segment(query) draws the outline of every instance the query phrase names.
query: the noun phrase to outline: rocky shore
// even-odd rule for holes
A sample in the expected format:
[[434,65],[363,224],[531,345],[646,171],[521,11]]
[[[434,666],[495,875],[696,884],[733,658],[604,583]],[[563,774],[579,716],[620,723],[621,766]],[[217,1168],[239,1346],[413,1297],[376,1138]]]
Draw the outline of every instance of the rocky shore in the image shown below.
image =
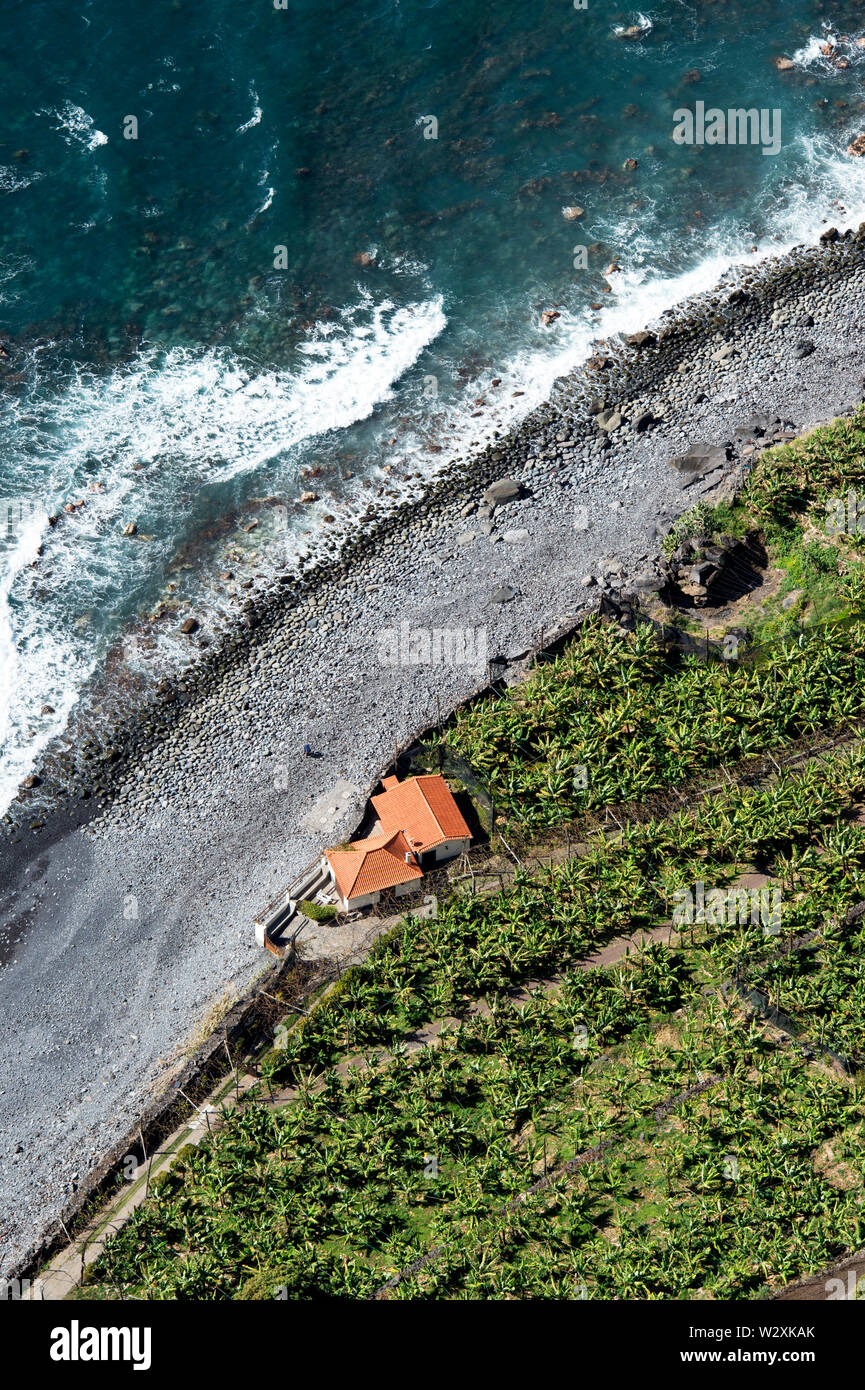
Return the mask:
[[[351,833],[377,776],[400,746],[487,681],[486,659],[466,662],[382,661],[382,633],[444,630],[483,635],[486,657],[511,662],[609,593],[640,594],[662,587],[657,544],[676,514],[733,486],[759,447],[849,410],[862,399],[865,320],[865,230],[838,236],[738,275],[625,342],[601,344],[582,370],[558,382],[551,399],[507,438],[443,471],[422,500],[407,502],[325,560],[248,601],[240,627],[173,686],[166,683],[147,709],[66,757],[48,757],[37,786],[12,808],[13,831],[0,852],[0,1005],[5,1021],[0,1072],[0,1128],[6,1136],[0,1171],[0,1266],[16,1265],[137,1116],[208,1009],[225,991],[242,992],[268,963],[253,944],[251,917],[324,846]],[[46,791],[68,809],[44,812]]]

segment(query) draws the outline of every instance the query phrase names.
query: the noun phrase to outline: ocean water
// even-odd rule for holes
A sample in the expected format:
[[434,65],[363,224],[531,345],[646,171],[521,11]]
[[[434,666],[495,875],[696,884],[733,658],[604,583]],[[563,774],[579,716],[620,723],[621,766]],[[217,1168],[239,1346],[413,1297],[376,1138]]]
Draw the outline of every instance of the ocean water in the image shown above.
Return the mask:
[[[331,1],[209,0],[208,5],[121,0],[0,0],[4,31],[0,144],[0,418],[0,810],[88,687],[108,667],[118,694],[189,659],[247,595],[239,583],[262,584],[323,536],[357,524],[371,499],[400,496],[544,399],[554,379],[590,352],[593,337],[633,330],[690,293],[710,286],[723,271],[865,218],[865,163],[843,153],[865,124],[865,18],[857,4],[660,0],[642,12],[595,0],[578,10],[571,0],[462,0]],[[674,111],[696,104],[780,111],[781,149],[674,143]],[[181,618],[195,612],[203,624],[194,640],[177,635]],[[540,313],[555,306],[560,317],[544,327]]]

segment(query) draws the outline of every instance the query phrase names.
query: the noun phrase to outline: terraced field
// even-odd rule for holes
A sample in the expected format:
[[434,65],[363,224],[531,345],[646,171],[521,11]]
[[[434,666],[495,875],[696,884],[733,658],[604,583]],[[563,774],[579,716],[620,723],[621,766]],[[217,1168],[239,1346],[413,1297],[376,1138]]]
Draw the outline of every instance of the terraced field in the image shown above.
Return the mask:
[[[752,1298],[819,1270],[865,1243],[865,927],[856,906],[865,898],[865,755],[858,745],[865,641],[859,538],[825,533],[826,507],[836,492],[862,481],[865,429],[861,416],[762,457],[741,502],[700,518],[701,535],[759,528],[777,577],[774,601],[751,610],[751,658],[736,662],[673,659],[657,627],[641,621],[633,632],[599,619],[520,687],[460,714],[443,736],[490,787],[508,846],[540,833],[555,853],[548,868],[520,869],[500,893],[483,892],[481,879],[455,879],[436,921],[408,919],[286,1032],[261,1064],[260,1077],[211,1138],[182,1156],[93,1265],[83,1296],[169,1298]],[[852,747],[750,783],[750,762],[846,729]],[[690,788],[708,776],[727,785],[675,812],[646,819],[645,797]],[[648,944],[597,964],[599,947],[641,933]],[[586,813],[614,808],[609,829]]]

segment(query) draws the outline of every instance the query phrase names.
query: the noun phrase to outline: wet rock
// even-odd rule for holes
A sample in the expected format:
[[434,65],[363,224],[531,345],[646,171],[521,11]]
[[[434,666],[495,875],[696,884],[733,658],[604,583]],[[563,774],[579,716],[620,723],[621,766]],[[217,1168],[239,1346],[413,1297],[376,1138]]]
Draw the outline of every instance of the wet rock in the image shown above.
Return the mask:
[[188,635],[194,633],[199,629],[200,625],[197,619],[191,617],[184,620],[180,626],[180,632]]
[[318,495],[311,491],[304,491],[301,495],[300,499],[301,503],[307,504],[316,502],[318,499]]
[[627,346],[638,349],[655,345],[657,342],[657,338],[655,334],[646,330],[625,336],[624,341]]
[[781,56],[774,58],[774,64],[777,70],[782,72],[792,70],[795,66],[791,59]]
[[562,207],[562,214],[565,220],[571,221],[576,220],[584,215],[585,209],[576,205],[571,205]]
[[865,133],[857,136],[848,146],[846,150],[846,154],[856,157],[860,157],[865,156]]
[[540,317],[540,321],[543,326],[549,326],[560,317],[560,313],[555,310],[544,310]]
[[37,774],[31,774],[22,781],[21,786],[24,789],[30,789],[40,786],[41,780]]

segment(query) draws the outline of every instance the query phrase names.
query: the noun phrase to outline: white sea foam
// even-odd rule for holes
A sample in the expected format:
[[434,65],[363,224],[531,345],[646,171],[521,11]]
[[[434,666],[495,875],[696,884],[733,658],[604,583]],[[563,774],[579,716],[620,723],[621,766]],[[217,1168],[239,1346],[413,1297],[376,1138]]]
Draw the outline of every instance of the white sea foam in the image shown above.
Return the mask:
[[642,13],[638,12],[633,17],[628,24],[614,26],[613,31],[614,36],[619,37],[623,36],[629,29],[638,28],[641,32],[641,36],[646,36],[653,30],[654,26],[652,18]]
[[[791,61],[801,69],[826,73],[839,70],[838,60],[842,60],[848,68],[862,64],[865,60],[865,48],[856,41],[862,35],[854,34],[840,35],[827,26],[820,35],[812,35],[805,44],[793,53]],[[827,46],[832,50],[828,53],[823,51]]]
[[[31,499],[5,499],[0,520],[3,529],[0,538],[0,747],[4,751],[0,768],[0,805],[4,812],[50,739],[64,727],[79,689],[97,658],[78,639],[49,625],[43,630],[39,629],[28,597],[23,603],[15,600],[14,591],[28,573],[47,529],[46,512]],[[41,715],[43,705],[53,706],[53,714]]]
[[250,87],[250,98],[253,103],[253,113],[249,119],[238,127],[236,133],[244,133],[259,124],[262,118],[263,113],[261,107],[258,103],[258,97],[254,87]]
[[51,111],[42,109],[38,114],[50,116],[55,122],[55,129],[62,132],[67,145],[77,144],[91,152],[108,143],[108,136],[96,128],[92,117],[88,115],[85,110],[68,99],[60,109]]
[[24,189],[43,177],[42,172],[34,171],[26,175],[11,166],[0,166],[0,193],[13,193]]
[[[607,277],[613,291],[602,311],[591,315],[560,308],[560,318],[538,338],[495,367],[502,384],[496,391],[485,390],[486,405],[479,419],[473,407],[478,388],[476,383],[466,389],[467,400],[442,417],[436,438],[452,441],[452,447],[436,459],[438,467],[472,443],[481,448],[495,433],[514,424],[549,397],[554,381],[577,367],[593,350],[593,340],[638,331],[674,306],[713,288],[726,272],[783,254],[797,244],[813,243],[830,222],[842,231],[865,221],[865,161],[838,154],[837,146],[827,139],[800,137],[795,155],[796,168],[808,167],[808,177],[776,189],[773,231],[759,238],[745,227],[720,227],[706,234],[702,259],[684,270],[666,273],[658,269],[660,246],[650,207],[644,214],[643,229],[631,222],[604,229],[601,240],[630,248],[618,258],[623,270]],[[423,439],[415,439],[418,461],[423,458]],[[673,245],[670,260],[677,255]]]
[[[102,376],[82,373],[64,390],[41,404],[19,405],[20,417],[10,435],[21,438],[19,458],[6,458],[10,473],[28,478],[42,500],[38,522],[28,517],[0,552],[0,725],[4,740],[0,806],[4,811],[38,754],[64,723],[85,680],[101,658],[110,635],[99,620],[122,597],[144,590],[154,569],[167,562],[184,533],[166,534],[166,523],[183,516],[183,494],[199,486],[266,469],[292,447],[364,419],[392,395],[395,384],[447,324],[440,297],[399,307],[390,301],[376,303],[365,290],[357,303],[312,333],[293,369],[255,374],[229,349],[145,351],[130,365]],[[144,531],[147,517],[164,521],[161,541],[117,543],[123,522],[136,517]],[[80,496],[86,505],[51,528],[44,526],[44,513]],[[42,716],[42,703],[54,705],[55,714]],[[102,492],[88,490],[93,480],[105,485]],[[44,543],[44,556],[33,566],[39,544]]]

